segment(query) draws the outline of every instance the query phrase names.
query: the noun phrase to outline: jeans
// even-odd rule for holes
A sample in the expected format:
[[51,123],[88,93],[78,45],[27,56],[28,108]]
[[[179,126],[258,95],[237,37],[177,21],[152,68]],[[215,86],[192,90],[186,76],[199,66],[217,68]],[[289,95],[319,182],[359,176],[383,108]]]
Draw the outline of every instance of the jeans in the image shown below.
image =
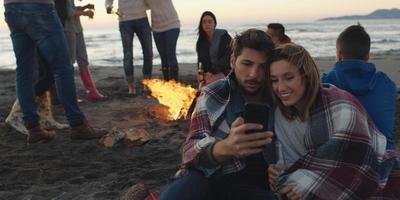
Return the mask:
[[62,26],[55,10],[54,5],[37,3],[12,3],[5,5],[5,19],[9,27],[17,64],[16,73],[16,92],[24,115],[23,119],[28,129],[34,127],[39,123],[39,117],[36,112],[34,97],[33,81],[34,61],[34,48],[37,47],[44,59],[51,67],[56,85],[58,95],[65,112],[67,119],[71,126],[78,125],[82,123],[85,117],[78,107],[74,80],[73,67],[70,62],[67,46]]
[[139,19],[124,21],[119,22],[119,26],[123,48],[123,62],[125,74],[125,77],[128,83],[134,83],[134,76],[133,53],[133,42],[134,34],[136,33],[142,47],[143,57],[143,65],[142,72],[144,76],[152,76],[152,69],[153,55],[152,46],[151,29],[149,25],[148,18],[147,17]]
[[272,193],[268,190],[266,186],[262,185],[249,183],[244,177],[236,176],[222,175],[206,178],[202,172],[192,169],[190,169],[187,175],[176,179],[171,182],[161,194],[159,200],[205,200],[203,199],[211,200],[239,200],[243,199],[256,200],[264,200],[275,199]]
[[161,32],[153,32],[153,36],[156,44],[156,46],[161,58],[161,66],[173,69],[177,69],[178,65],[176,54],[176,49],[177,41],[180,31],[179,27],[175,29],[172,29],[167,31]]

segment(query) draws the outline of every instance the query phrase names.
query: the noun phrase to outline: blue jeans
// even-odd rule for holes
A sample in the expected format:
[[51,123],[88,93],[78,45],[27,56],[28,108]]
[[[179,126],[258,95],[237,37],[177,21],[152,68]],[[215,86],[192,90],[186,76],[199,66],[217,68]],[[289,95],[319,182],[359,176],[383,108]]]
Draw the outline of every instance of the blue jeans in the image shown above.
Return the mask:
[[153,53],[152,48],[151,29],[149,25],[148,18],[147,17],[143,18],[134,20],[122,21],[119,23],[119,27],[120,31],[123,48],[123,60],[125,75],[125,77],[128,83],[134,83],[134,76],[133,53],[133,42],[134,34],[136,33],[142,47],[143,57],[143,65],[142,72],[144,76],[152,76],[152,71]]
[[232,175],[234,176],[227,176],[217,175],[213,177],[206,178],[202,172],[192,169],[190,169],[188,174],[182,177],[176,179],[171,182],[160,195],[160,200],[205,200],[203,199],[212,200],[239,200],[243,199],[260,200],[273,200],[275,198],[265,185],[255,184],[249,182],[243,177]]
[[24,117],[27,128],[31,128],[37,125],[39,121],[39,117],[36,112],[34,97],[33,81],[34,61],[34,48],[37,47],[44,59],[51,67],[56,85],[58,95],[64,109],[67,119],[71,126],[81,124],[85,117],[78,107],[74,80],[73,67],[70,63],[66,41],[64,36],[63,29],[53,5],[49,4],[33,3],[14,3],[5,5],[5,19],[11,32],[11,37],[16,58],[17,63],[16,74],[16,82],[17,94]]
[[161,65],[162,67],[166,67],[172,69],[177,69],[178,67],[178,61],[177,63],[176,49],[177,41],[180,31],[179,27],[175,29],[173,29],[163,32],[153,32],[153,35],[156,45],[158,51],[161,59]]

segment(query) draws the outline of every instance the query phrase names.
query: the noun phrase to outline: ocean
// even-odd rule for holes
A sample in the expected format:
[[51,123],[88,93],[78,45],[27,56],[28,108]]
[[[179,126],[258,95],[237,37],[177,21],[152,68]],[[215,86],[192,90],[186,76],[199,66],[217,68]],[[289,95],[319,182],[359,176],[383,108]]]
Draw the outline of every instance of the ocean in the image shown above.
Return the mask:
[[[319,21],[299,23],[285,23],[286,32],[289,37],[291,37],[292,41],[303,46],[310,52],[313,57],[335,56],[335,42],[338,35],[345,28],[356,23],[360,22],[365,28],[370,35],[372,41],[371,50],[372,53],[382,53],[394,51],[400,51],[400,20],[394,19],[392,20],[363,20],[357,21],[351,20],[329,21]],[[123,60],[122,46],[119,32],[116,27],[111,29],[85,30],[85,38],[90,62],[92,66],[122,66]],[[195,45],[197,38],[197,27],[182,27],[178,40],[177,49],[178,63],[195,63],[197,59],[195,49]],[[0,69],[15,69],[15,58],[9,34],[1,30],[0,37]],[[236,34],[250,28],[257,28],[265,31],[267,24],[257,23],[259,24],[241,24],[225,26],[219,24],[217,28],[227,29],[232,37]],[[142,65],[142,55],[140,43],[135,36],[134,45],[134,65]],[[154,42],[153,41],[154,64],[160,64],[160,59]]]

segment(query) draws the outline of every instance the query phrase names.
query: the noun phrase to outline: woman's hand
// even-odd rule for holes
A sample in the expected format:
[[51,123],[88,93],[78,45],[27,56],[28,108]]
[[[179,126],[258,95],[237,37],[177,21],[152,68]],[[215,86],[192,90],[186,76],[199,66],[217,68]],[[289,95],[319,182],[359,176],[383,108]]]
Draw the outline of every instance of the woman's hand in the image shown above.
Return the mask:
[[274,188],[276,185],[278,181],[279,176],[278,171],[275,164],[270,164],[268,168],[268,177],[269,181],[268,179],[270,185]]
[[206,85],[211,83],[217,80],[225,78],[225,75],[222,73],[213,74],[209,72],[208,72],[204,74],[204,78],[205,82]]
[[296,187],[293,185],[288,185],[290,186],[286,186],[280,190],[280,193],[287,196],[288,199],[293,200],[303,200],[302,196],[301,196],[299,191],[298,191],[297,187]]

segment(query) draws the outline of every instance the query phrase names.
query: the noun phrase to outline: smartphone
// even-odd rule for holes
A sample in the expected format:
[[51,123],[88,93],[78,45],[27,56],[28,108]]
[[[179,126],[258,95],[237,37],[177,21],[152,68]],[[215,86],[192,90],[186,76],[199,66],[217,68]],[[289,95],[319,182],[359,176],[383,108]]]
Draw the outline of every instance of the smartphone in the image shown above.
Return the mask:
[[263,129],[259,130],[253,130],[247,132],[249,133],[258,132],[267,130],[269,117],[270,107],[269,105],[265,104],[250,103],[246,103],[245,106],[245,111],[243,115],[243,116],[245,123],[254,123],[263,125]]

